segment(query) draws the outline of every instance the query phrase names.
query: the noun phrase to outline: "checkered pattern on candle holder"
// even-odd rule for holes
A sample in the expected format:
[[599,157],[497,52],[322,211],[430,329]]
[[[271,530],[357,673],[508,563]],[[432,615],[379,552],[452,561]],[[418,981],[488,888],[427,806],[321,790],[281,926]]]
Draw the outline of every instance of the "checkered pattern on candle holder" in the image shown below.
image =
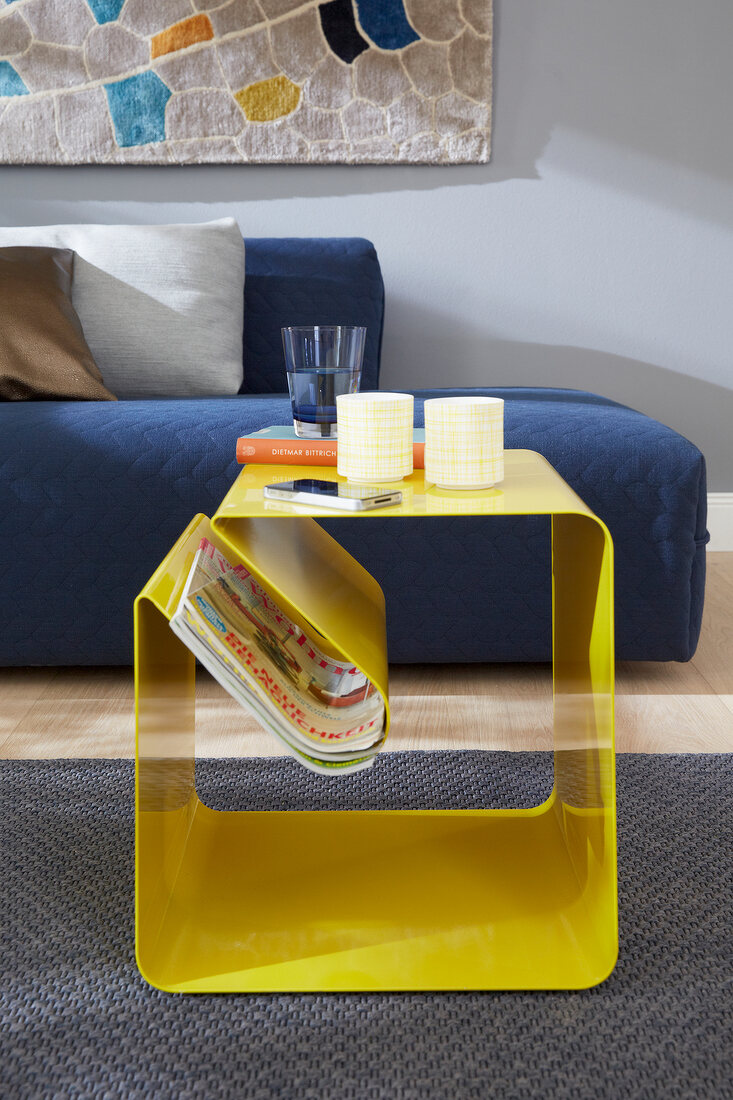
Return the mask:
[[354,480],[394,481],[410,475],[413,469],[413,438],[414,398],[407,394],[376,392],[341,395],[337,397],[338,444],[337,453],[337,467],[339,475]]
[[430,399],[425,401],[425,481],[448,487],[478,488],[492,486],[504,478],[503,400],[495,397],[467,397]]

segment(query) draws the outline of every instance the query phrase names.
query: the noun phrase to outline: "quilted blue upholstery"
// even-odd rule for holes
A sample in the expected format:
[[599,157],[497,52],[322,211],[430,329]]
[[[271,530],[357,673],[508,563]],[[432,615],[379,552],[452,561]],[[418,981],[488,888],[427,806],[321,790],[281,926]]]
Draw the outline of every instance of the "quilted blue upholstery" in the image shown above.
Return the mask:
[[[675,431],[638,412],[592,393],[550,388],[416,390],[416,426],[423,426],[423,399],[433,396],[478,393],[505,398],[505,443],[507,447],[540,451],[609,527],[614,541],[616,597],[616,651],[619,659],[688,661],[695,652],[701,623],[705,583],[706,501],[705,461],[699,450]],[[550,523],[546,518],[434,518],[428,521],[382,520],[383,537],[371,521],[367,539],[355,520],[331,521],[323,525],[376,575],[387,594],[390,657],[395,661],[448,660],[473,661],[518,661],[549,660],[551,650]]]
[[[356,323],[368,326],[363,389],[378,387],[384,296],[381,272],[373,245],[361,239],[247,239],[244,341],[245,380],[240,397],[87,403],[61,402],[0,402],[0,596],[4,613],[0,638],[0,665],[128,664],[132,659],[132,599],[196,512],[212,513],[239,471],[232,454],[237,435],[289,421],[280,326],[296,323]],[[636,412],[592,394],[550,389],[483,390],[506,398],[506,445],[540,450],[610,527],[616,547],[617,654],[630,659],[687,660],[694,652],[700,625],[704,587],[705,467],[701,452],[673,431]],[[550,656],[549,522],[540,518],[433,518],[428,520],[323,521],[380,581],[387,595],[389,656],[396,661],[543,660]],[[422,423],[423,391],[416,395],[417,424]]]
[[244,380],[240,393],[287,393],[287,383],[284,370],[281,328],[288,325],[335,324],[355,324],[367,326],[367,334],[362,375],[362,389],[377,389],[378,383],[384,301],[384,290],[379,262],[373,245],[365,239],[245,238],[245,266]]
[[[114,403],[0,402],[0,596],[3,608],[0,665],[126,664],[132,661],[132,599],[196,511],[211,514],[239,471],[231,456],[237,435],[288,420],[289,406],[285,396],[261,394],[244,397],[131,401]],[[688,659],[694,651],[701,619],[704,584],[705,466],[699,450],[675,432],[639,413],[592,394],[550,389],[479,390],[506,398],[506,445],[540,450],[610,527],[616,548],[617,656],[651,660]],[[362,522],[345,519],[323,522],[382,582],[387,597],[390,657],[395,661],[540,660],[550,656],[549,528],[546,519],[435,518],[423,521],[388,519]],[[421,422],[424,391],[416,395],[417,423]]]

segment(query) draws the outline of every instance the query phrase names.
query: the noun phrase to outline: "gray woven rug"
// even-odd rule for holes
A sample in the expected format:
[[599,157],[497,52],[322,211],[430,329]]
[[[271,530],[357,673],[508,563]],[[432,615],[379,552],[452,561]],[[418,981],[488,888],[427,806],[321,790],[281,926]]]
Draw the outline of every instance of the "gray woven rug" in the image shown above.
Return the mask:
[[[731,1096],[733,952],[731,946],[732,757],[719,755],[633,756],[618,759],[621,950],[619,965],[607,983],[587,992],[550,994],[168,995],[149,988],[136,971],[133,946],[133,765],[125,761],[0,762],[0,835],[3,849],[0,1034],[0,1095],[6,1100],[30,1097],[142,1097],[349,1100],[456,1098],[690,1098],[701,1100]],[[210,804],[243,808],[319,808],[334,801],[358,808],[528,804],[547,793],[547,754],[415,753],[383,754],[372,772],[343,781],[314,778],[290,761],[216,762],[201,765],[199,785]]]

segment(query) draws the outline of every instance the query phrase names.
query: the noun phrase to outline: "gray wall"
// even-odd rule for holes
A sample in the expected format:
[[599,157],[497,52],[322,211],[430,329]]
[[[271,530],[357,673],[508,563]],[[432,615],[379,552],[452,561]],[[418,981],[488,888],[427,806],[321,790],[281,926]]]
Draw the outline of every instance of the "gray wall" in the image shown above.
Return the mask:
[[495,126],[492,164],[473,168],[342,167],[0,168],[0,215],[7,225],[63,221],[192,221],[234,213],[245,235],[364,235],[376,242],[389,292],[382,381],[389,387],[450,384],[553,385],[591,389],[628,403],[679,429],[701,447],[708,457],[711,490],[733,491],[733,301],[733,142],[731,138],[733,3],[724,0],[495,0]]

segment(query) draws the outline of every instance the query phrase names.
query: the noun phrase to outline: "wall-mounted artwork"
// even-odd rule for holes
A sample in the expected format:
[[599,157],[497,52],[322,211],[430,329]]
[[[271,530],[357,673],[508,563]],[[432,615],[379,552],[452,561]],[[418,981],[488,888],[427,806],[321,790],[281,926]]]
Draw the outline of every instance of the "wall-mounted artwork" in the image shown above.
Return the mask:
[[29,164],[132,163],[416,163],[445,164],[487,162],[490,153],[492,0],[0,0],[0,162]]

